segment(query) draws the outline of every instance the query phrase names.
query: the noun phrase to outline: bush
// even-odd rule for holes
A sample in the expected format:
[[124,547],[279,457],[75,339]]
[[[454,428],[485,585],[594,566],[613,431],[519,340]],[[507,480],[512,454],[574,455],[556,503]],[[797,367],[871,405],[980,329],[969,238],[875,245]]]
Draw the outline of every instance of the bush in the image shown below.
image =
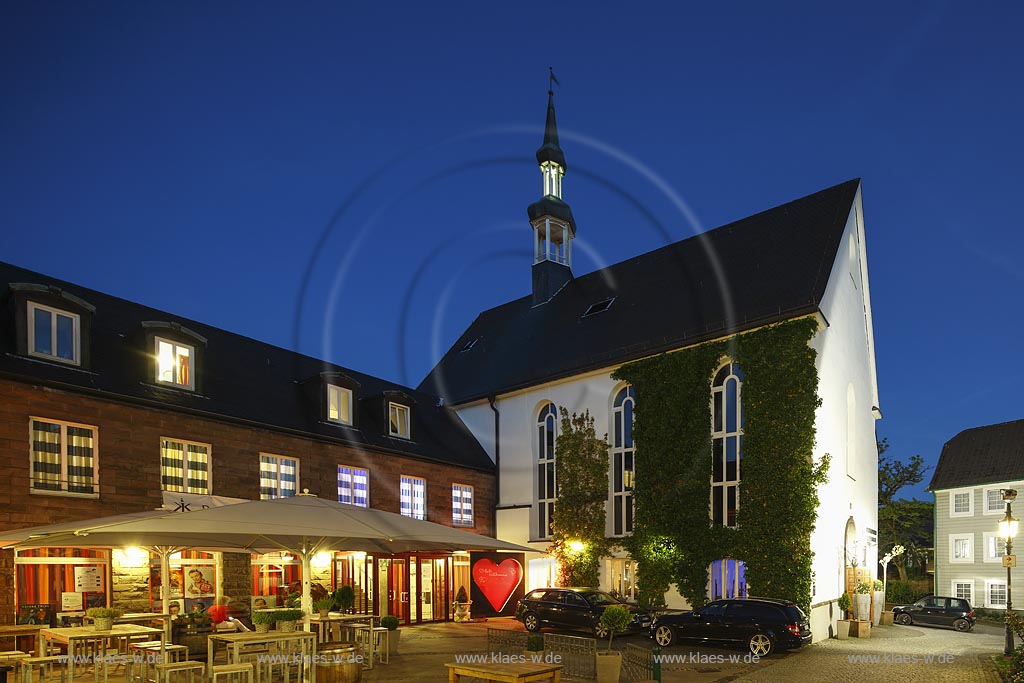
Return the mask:
[[380,619],[381,626],[386,628],[390,631],[396,630],[400,624],[399,620],[396,616],[388,615]]
[[861,581],[856,584],[855,590],[855,594],[870,594],[872,589],[871,584],[865,581]]
[[469,602],[469,599],[466,590],[464,586],[460,586],[457,592],[455,600],[456,603],[465,603]]
[[115,619],[121,617],[124,612],[120,608],[97,607],[93,607],[86,610],[86,615],[92,618],[111,618]]
[[932,593],[931,582],[923,581],[904,582],[896,581],[887,582],[885,598],[886,602],[900,605],[907,604],[911,604],[928,594]]
[[537,633],[529,633],[527,640],[527,651],[536,652],[540,651],[544,649],[544,639],[543,634]]
[[837,607],[842,611],[844,620],[846,618],[851,608],[851,599],[848,593],[844,592],[839,598],[837,602]]
[[615,634],[624,632],[631,622],[633,618],[632,612],[620,605],[610,605],[604,609],[598,622],[609,631],[609,652],[611,649],[612,641]]

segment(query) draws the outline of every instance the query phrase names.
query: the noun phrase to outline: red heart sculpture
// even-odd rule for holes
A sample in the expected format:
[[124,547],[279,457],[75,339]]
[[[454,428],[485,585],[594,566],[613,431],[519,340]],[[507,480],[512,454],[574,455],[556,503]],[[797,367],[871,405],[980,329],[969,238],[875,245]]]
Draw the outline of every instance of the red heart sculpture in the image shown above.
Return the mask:
[[472,571],[473,580],[496,612],[501,612],[522,580],[523,574],[522,566],[517,560],[509,558],[497,564],[489,558],[479,559],[473,566]]

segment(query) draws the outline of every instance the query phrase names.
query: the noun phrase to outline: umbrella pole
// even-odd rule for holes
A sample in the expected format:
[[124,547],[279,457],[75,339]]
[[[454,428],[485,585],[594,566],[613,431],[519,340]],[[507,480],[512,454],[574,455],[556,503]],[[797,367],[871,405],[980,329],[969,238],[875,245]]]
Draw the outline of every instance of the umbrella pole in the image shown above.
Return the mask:
[[310,621],[312,610],[311,587],[311,564],[310,553],[306,548],[301,552],[302,572],[302,588],[301,601],[300,605],[304,613],[303,624],[304,631],[311,631],[311,625]]

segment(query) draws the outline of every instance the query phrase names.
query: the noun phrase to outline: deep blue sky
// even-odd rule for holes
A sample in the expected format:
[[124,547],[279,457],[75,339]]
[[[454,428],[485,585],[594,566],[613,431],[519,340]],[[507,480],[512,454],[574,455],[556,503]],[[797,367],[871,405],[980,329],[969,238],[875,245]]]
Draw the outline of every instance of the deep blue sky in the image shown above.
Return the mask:
[[877,426],[901,457],[919,453],[934,463],[943,443],[963,428],[1024,417],[1020,401],[1024,232],[1020,217],[1024,61],[1018,38],[1024,16],[1020,4],[894,3],[725,3],[721,8],[554,2],[444,4],[193,2],[55,3],[7,2],[0,25],[0,259],[414,386],[479,311],[529,293],[531,236],[524,210],[542,188],[533,155],[541,140],[549,64],[563,85],[556,93],[560,130],[569,168],[563,192],[579,223],[576,272],[586,272],[855,177],[862,177],[883,421]]

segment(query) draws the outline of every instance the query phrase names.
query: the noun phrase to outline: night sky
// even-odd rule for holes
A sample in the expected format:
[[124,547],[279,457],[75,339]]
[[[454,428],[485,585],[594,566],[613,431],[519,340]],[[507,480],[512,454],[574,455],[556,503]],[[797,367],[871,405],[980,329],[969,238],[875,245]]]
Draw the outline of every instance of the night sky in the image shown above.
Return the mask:
[[578,222],[574,269],[578,275],[858,176],[862,179],[882,412],[878,430],[903,458],[918,452],[933,464],[944,442],[967,427],[1024,418],[1020,397],[1024,231],[1020,217],[1024,57],[1018,41],[1024,13],[1019,3],[857,3],[720,3],[721,7],[579,2],[447,3],[63,2],[6,2],[0,22],[0,259],[414,387],[478,312],[529,293],[532,239],[525,208],[542,193],[534,152],[541,142],[550,64],[562,85],[555,88],[561,142],[569,167],[563,190]]

